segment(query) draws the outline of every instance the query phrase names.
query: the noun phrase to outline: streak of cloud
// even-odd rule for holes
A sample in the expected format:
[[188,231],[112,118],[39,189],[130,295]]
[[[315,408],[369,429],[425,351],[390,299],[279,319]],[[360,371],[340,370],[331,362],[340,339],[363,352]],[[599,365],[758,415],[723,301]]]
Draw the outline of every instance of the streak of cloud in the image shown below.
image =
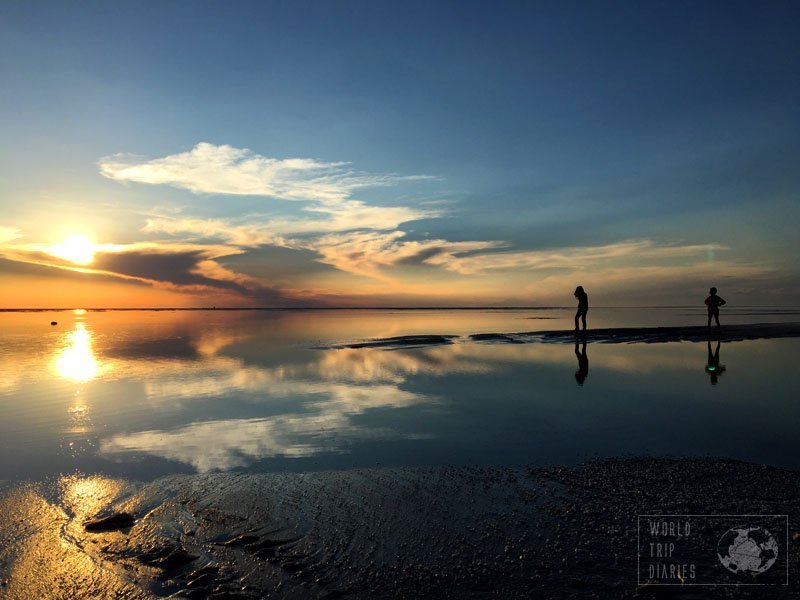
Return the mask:
[[151,160],[142,160],[126,155],[117,155],[101,159],[99,163],[101,174],[114,180],[153,184],[164,184],[186,189],[195,193],[266,196],[286,200],[340,201],[349,198],[353,191],[361,188],[394,185],[401,181],[430,179],[430,176],[401,176],[390,174],[366,174],[347,169],[348,162],[327,162],[302,158],[279,159],[262,156],[245,149],[201,142],[189,151]]
[[[367,174],[351,170],[347,162],[327,162],[302,158],[279,159],[267,157],[227,145],[218,146],[203,142],[188,151],[152,160],[144,160],[125,155],[117,155],[100,159],[99,164],[101,174],[116,181],[171,186],[189,190],[194,193],[241,196],[262,196],[282,200],[312,202],[304,209],[320,218],[281,220],[273,223],[271,229],[283,234],[294,233],[340,231],[362,228],[381,229],[394,229],[402,223],[441,215],[440,211],[402,206],[374,206],[352,197],[353,192],[364,188],[393,186],[399,183],[435,179],[424,175]],[[152,220],[151,229],[170,227],[168,223]],[[240,231],[239,236],[247,233]]]

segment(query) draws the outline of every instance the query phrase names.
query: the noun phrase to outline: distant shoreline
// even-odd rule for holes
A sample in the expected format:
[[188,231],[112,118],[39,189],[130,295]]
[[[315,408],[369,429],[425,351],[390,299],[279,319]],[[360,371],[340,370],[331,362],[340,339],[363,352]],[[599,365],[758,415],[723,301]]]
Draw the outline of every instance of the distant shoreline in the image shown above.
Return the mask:
[[[150,312],[173,311],[325,311],[379,311],[383,310],[402,311],[475,311],[486,310],[507,311],[530,310],[575,310],[575,306],[477,306],[473,307],[455,306],[438,307],[434,306],[406,307],[391,306],[383,307],[363,307],[353,306],[331,307],[171,307],[128,308],[124,307],[110,308],[96,307],[42,308],[0,308],[0,313],[9,312],[66,312],[78,310],[84,310],[88,312],[129,312],[133,311]],[[634,306],[593,306],[592,310],[601,309],[693,309],[704,313],[706,308],[696,305],[672,305],[652,306],[648,305]],[[741,305],[728,310],[732,312],[741,309],[759,309],[779,312],[800,310],[800,306]]]

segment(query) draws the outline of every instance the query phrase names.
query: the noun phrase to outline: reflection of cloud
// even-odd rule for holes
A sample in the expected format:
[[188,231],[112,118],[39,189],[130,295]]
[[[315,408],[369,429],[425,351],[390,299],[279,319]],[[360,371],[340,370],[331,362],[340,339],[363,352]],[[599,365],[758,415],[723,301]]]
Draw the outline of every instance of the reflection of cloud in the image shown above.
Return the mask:
[[330,385],[295,381],[286,383],[279,389],[270,386],[270,392],[275,395],[320,394],[320,399],[310,405],[312,412],[288,414],[265,418],[220,420],[195,423],[170,431],[158,430],[113,436],[101,443],[101,453],[108,455],[131,452],[144,452],[192,465],[197,471],[223,470],[246,465],[255,460],[280,456],[289,457],[309,456],[322,452],[343,451],[344,447],[356,438],[372,437],[379,434],[386,437],[390,432],[355,425],[350,417],[375,408],[397,408],[430,401],[428,397],[401,390],[395,386],[379,385]]
[[[381,349],[346,349],[316,353],[313,361],[297,364],[284,364],[269,368],[246,365],[238,359],[215,355],[197,363],[164,361],[155,372],[165,374],[161,377],[145,379],[145,394],[150,399],[160,401],[164,399],[186,399],[224,395],[234,390],[251,394],[266,393],[271,397],[318,396],[341,405],[366,408],[400,404],[412,397],[398,388],[410,376],[422,374],[441,376],[456,373],[487,373],[497,369],[503,362],[503,357],[493,361],[490,354],[473,345],[459,345],[454,347],[421,349],[410,352],[401,351],[387,352]],[[499,353],[505,356],[505,348],[498,346]]]
[[[482,373],[502,377],[501,372],[521,365],[548,364],[564,366],[568,377],[573,358],[571,345],[532,344],[518,345],[463,343],[451,346],[410,350],[350,349],[315,352],[311,361],[264,367],[249,365],[235,358],[211,354],[192,361],[159,361],[151,375],[145,378],[145,394],[150,402],[188,401],[206,397],[235,395],[250,402],[263,402],[268,399],[291,398],[297,408],[290,412],[268,417],[215,420],[194,423],[173,429],[151,430],[113,436],[101,442],[101,453],[110,456],[134,452],[150,454],[191,465],[200,472],[244,467],[254,461],[275,457],[303,457],[325,452],[344,452],[354,440],[378,436],[385,438],[394,435],[391,430],[358,425],[354,417],[376,409],[396,409],[439,401],[429,396],[404,389],[412,377],[422,375],[441,377],[458,373]],[[663,369],[694,367],[690,357],[672,347],[658,348],[648,347],[646,353],[632,353],[630,347],[603,346],[602,350],[592,345],[604,357],[599,369],[644,374]],[[210,352],[221,349],[225,336],[202,345]],[[135,370],[127,369],[128,376],[136,376]]]

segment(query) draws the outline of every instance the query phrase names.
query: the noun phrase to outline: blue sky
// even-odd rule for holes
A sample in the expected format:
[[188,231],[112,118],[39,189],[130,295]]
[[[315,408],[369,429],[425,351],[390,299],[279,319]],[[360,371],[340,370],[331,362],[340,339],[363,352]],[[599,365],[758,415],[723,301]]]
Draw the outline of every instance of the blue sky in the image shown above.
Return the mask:
[[[714,282],[746,304],[793,304],[800,300],[796,265],[800,144],[800,7],[796,3],[710,2],[168,2],[68,3],[6,2],[0,8],[0,225],[6,231],[0,279],[64,277],[75,282],[75,304],[101,281],[135,286],[143,302],[259,304],[265,302],[344,304],[569,304],[573,285],[584,281],[607,304],[690,304]],[[98,263],[81,268],[51,261],[47,249],[73,233],[89,237],[97,246]],[[282,162],[283,175],[258,171],[264,186],[248,187],[240,160],[254,167],[288,159],[313,161],[313,174]],[[165,262],[203,276],[188,287],[186,272],[170,274],[160,267],[129,269],[119,255],[131,254],[155,266],[164,255],[196,258]],[[336,207],[320,201],[320,178],[335,182]],[[222,168],[207,152],[189,154],[199,148],[228,148]],[[224,168],[230,188],[203,177]],[[390,215],[366,207],[405,209]],[[146,164],[147,178],[129,168]],[[253,230],[242,245],[242,227]]]

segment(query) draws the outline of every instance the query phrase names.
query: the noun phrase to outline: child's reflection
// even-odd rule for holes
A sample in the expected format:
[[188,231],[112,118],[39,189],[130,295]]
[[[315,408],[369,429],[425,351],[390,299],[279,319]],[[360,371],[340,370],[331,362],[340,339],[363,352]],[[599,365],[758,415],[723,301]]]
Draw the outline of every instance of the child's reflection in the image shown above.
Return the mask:
[[726,368],[725,366],[720,364],[720,341],[716,341],[716,349],[712,354],[712,347],[710,339],[707,344],[708,354],[705,370],[709,375],[711,384],[716,385],[718,381],[718,377],[725,372]]
[[589,367],[587,353],[587,344],[584,339],[581,350],[579,348],[579,344],[576,340],[575,347],[575,353],[578,359],[578,369],[575,373],[575,378],[578,385],[582,386],[588,375]]

